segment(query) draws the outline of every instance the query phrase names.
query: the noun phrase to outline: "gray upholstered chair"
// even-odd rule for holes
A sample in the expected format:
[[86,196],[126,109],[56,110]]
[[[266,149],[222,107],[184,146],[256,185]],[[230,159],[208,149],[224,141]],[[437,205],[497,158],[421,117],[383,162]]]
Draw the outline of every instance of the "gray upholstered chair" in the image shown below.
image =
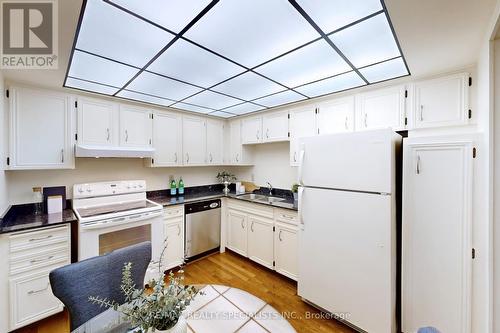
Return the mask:
[[132,275],[137,288],[142,288],[144,281],[144,277],[151,258],[151,242],[144,242],[139,244],[116,250],[106,255],[91,258],[69,265],[51,271],[49,277],[53,294],[60,299],[69,311],[71,331],[75,329],[102,312],[106,309],[90,302],[88,296],[97,296],[110,299],[122,304],[125,296],[120,292],[123,264],[132,262]]

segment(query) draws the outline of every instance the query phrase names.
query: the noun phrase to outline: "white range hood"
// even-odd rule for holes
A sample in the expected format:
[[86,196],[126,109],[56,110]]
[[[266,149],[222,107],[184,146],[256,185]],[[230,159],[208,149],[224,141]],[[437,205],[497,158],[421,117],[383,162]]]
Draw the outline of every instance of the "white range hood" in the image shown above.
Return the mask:
[[75,150],[75,157],[92,157],[97,158],[101,157],[106,158],[112,157],[117,158],[149,158],[154,156],[155,149],[150,147],[127,147],[105,146],[81,145],[76,145]]

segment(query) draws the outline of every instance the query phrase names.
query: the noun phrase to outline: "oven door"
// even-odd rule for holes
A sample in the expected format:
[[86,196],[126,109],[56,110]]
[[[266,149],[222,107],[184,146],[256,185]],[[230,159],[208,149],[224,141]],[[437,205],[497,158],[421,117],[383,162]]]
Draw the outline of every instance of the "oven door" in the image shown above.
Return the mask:
[[140,243],[146,241],[151,241],[152,245],[152,262],[158,262],[161,253],[164,236],[163,233],[161,212],[151,212],[89,223],[79,223],[79,260],[81,260],[100,255],[103,255],[117,249]]

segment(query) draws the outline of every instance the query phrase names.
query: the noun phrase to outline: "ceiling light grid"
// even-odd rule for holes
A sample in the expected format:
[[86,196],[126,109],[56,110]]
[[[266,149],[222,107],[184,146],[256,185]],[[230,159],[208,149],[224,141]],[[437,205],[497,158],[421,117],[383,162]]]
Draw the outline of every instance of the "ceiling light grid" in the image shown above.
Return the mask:
[[[313,2],[302,0],[220,0],[203,0],[159,2],[155,0],[146,0],[137,3],[124,0],[84,0],[64,86],[77,89],[227,118],[234,115],[240,115],[323,95],[410,75],[409,69],[402,52],[384,2],[379,0],[320,0]],[[142,32],[136,36],[127,34],[131,30]],[[109,24],[110,20],[127,24]]]

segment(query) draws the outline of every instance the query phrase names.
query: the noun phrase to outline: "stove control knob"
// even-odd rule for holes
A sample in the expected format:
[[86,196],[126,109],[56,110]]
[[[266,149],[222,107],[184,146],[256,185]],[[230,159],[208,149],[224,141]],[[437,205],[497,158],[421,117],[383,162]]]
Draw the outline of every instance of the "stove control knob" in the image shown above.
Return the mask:
[[82,187],[78,187],[77,191],[80,193],[83,193],[84,192]]

